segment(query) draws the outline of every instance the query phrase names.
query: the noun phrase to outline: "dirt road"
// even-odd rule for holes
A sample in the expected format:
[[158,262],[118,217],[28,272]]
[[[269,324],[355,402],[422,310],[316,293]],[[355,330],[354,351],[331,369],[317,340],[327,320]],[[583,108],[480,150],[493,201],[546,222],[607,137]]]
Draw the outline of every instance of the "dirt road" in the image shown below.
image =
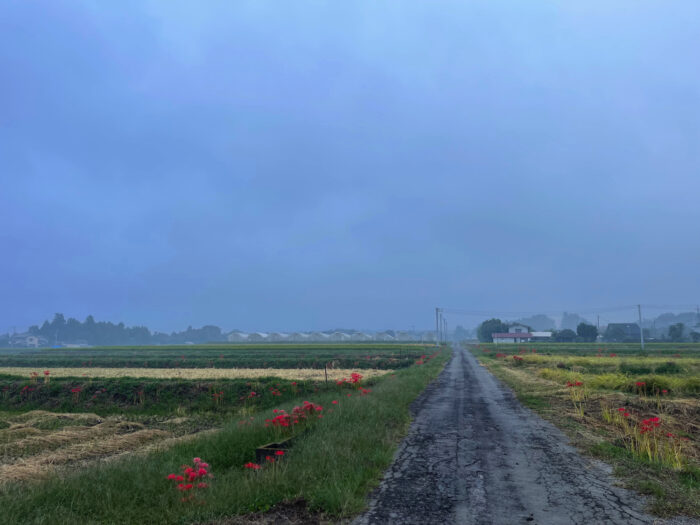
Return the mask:
[[440,376],[419,399],[416,416],[409,434],[400,447],[394,462],[371,501],[369,510],[355,521],[355,525],[378,524],[537,524],[541,525],[662,523],[641,511],[642,502],[639,496],[617,487],[602,464],[583,458],[570,446],[562,433],[527,409],[464,349],[455,349],[453,357]]

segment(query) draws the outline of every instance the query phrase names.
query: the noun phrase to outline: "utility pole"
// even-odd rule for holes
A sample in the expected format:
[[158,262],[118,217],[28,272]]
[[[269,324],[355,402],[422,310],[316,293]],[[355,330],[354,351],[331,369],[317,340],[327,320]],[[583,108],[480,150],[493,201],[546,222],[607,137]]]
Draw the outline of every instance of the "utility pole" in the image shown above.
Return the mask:
[[447,320],[446,319],[446,318],[443,318],[443,339],[446,344],[448,340]]
[[599,333],[600,331],[600,315],[597,315],[597,327]]
[[435,338],[436,346],[439,346],[439,336],[440,332],[439,325],[440,307],[436,307],[435,309],[436,315],[436,323]]
[[641,348],[643,352],[644,350],[644,338],[642,324],[642,319],[641,306],[639,303],[638,305],[639,324],[640,332]]

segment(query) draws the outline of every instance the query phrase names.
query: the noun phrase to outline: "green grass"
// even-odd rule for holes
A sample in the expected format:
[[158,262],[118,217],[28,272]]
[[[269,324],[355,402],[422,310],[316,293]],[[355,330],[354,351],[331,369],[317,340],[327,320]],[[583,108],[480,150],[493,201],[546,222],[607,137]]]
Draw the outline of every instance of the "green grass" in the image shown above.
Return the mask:
[[[333,382],[296,381],[293,387],[292,381],[279,378],[196,380],[121,377],[117,378],[63,378],[55,377],[46,385],[40,380],[35,384],[10,376],[0,376],[0,411],[23,412],[36,409],[65,412],[92,412],[102,415],[115,414],[168,414],[176,411],[188,413],[216,412],[231,413],[245,406],[252,410],[270,407],[298,395],[310,395],[317,391],[327,390],[335,386]],[[222,403],[215,403],[213,392],[224,392]],[[70,390],[79,386],[82,390],[77,398]],[[28,385],[35,390],[23,393],[23,388]],[[256,392],[255,397],[249,398],[250,392]]]
[[[56,524],[99,523],[103,524],[146,523],[160,524],[205,522],[232,515],[267,509],[281,501],[303,498],[312,510],[319,510],[334,518],[348,517],[363,509],[366,496],[391,461],[397,442],[404,434],[410,421],[409,404],[441,370],[448,354],[444,352],[424,365],[410,367],[378,380],[368,395],[347,397],[344,392],[316,392],[309,400],[324,405],[326,414],[299,438],[278,468],[267,468],[260,472],[247,472],[241,467],[245,462],[254,460],[254,449],[275,437],[270,429],[264,427],[263,420],[271,416],[269,409],[257,415],[251,426],[242,426],[233,420],[221,430],[146,456],[131,456],[117,461],[99,464],[61,478],[55,477],[46,481],[8,487],[0,496],[3,521],[7,523]],[[204,505],[183,504],[165,476],[198,455],[209,463],[215,476]],[[279,405],[288,409],[303,398]],[[329,413],[334,398],[341,402]]]
[[395,369],[409,366],[420,356],[432,350],[433,346],[389,343],[369,343],[341,344],[304,344],[245,345],[237,344],[165,346],[101,347],[67,349],[63,348],[19,349],[3,351],[0,355],[0,367],[36,367],[40,369],[63,367],[145,368],[322,368],[331,362],[335,368],[361,368]]
[[613,465],[615,476],[625,480],[627,486],[642,494],[648,495],[651,499],[649,509],[653,513],[660,516],[668,517],[680,514],[695,517],[700,516],[700,493],[698,484],[692,481],[697,476],[698,468],[690,464],[680,471],[674,471],[656,464],[641,460],[622,447],[604,441],[587,447],[588,453]]

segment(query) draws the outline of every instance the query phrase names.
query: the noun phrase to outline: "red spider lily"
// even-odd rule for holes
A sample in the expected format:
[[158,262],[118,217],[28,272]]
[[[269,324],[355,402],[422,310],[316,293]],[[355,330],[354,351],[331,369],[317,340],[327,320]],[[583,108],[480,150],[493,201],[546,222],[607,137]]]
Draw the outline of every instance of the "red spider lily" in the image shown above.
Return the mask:
[[615,353],[610,353],[609,356],[609,357],[613,358],[611,357],[617,357],[617,354]]
[[332,403],[333,404],[337,405],[338,403],[338,401],[337,400],[333,400]]
[[50,371],[48,370],[46,370],[43,372],[44,376],[48,376],[50,375]]
[[646,383],[644,382],[637,382],[634,384],[638,387],[642,387],[646,385]]
[[621,412],[625,412],[626,410],[627,409],[620,407],[622,408],[618,408],[618,411]]
[[262,467],[260,465],[252,462],[249,462],[244,465],[244,468],[254,470],[258,470]]
[[277,450],[276,452],[275,450],[275,455],[278,456],[282,456],[286,453],[282,450]]

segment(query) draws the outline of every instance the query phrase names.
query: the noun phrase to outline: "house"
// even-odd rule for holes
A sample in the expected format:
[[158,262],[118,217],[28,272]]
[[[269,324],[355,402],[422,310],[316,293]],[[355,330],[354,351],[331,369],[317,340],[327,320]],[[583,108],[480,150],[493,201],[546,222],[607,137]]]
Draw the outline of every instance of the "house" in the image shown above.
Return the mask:
[[10,346],[15,347],[37,348],[48,344],[48,340],[43,337],[26,332],[24,333],[14,334],[10,336],[9,342]]
[[532,333],[531,331],[532,337],[532,341],[535,342],[547,342],[551,340],[553,333],[550,331],[533,331]]
[[518,324],[514,324],[509,327],[509,331],[506,333],[492,333],[493,343],[517,343],[530,342],[533,338],[533,333],[530,332],[528,327]]

